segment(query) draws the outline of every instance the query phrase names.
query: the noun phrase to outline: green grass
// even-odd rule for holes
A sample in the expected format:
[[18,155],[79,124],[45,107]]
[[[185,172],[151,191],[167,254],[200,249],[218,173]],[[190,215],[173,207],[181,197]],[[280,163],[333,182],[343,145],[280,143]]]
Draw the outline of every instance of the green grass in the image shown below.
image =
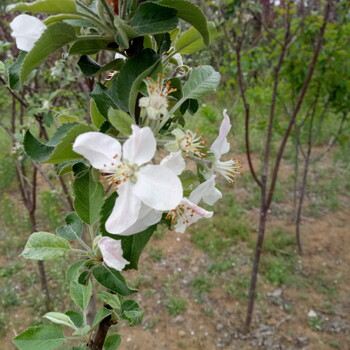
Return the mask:
[[220,201],[215,211],[215,215],[209,221],[203,220],[198,223],[195,229],[191,230],[191,238],[195,245],[213,257],[217,257],[232,246],[236,242],[249,239],[249,235],[250,229],[244,216],[244,211],[232,195],[227,193],[225,197]]
[[217,259],[209,266],[208,271],[215,274],[216,273],[222,273],[226,272],[231,269],[232,269],[235,264],[235,260],[233,259],[227,259],[221,260]]
[[276,256],[270,256],[266,257],[263,257],[261,264],[261,271],[265,278],[270,282],[275,285],[290,284],[293,280],[295,268],[295,259],[290,258],[286,257]]
[[187,299],[177,296],[173,296],[169,298],[166,304],[167,310],[170,316],[175,316],[179,315],[185,312],[187,307]]
[[317,315],[318,316],[314,317],[308,319],[308,323],[311,329],[313,329],[315,331],[322,331],[322,326],[324,322],[324,321],[322,317]]
[[213,283],[209,275],[201,275],[203,276],[196,277],[192,280],[191,285],[191,287],[199,301],[201,301],[203,295],[209,292],[213,287]]
[[236,277],[235,277],[233,281],[231,282],[227,288],[228,293],[237,297],[244,300],[248,299],[248,292],[250,283],[250,279],[248,275],[241,275]]
[[149,248],[148,252],[151,259],[154,263],[159,262],[163,259],[163,252],[161,248]]
[[336,349],[340,349],[342,348],[342,344],[337,340],[331,340],[329,343],[330,346]]
[[277,229],[273,231],[270,234],[268,233],[263,245],[264,251],[266,251],[274,254],[287,253],[293,253],[293,251],[296,246],[296,241],[294,236],[289,235],[285,234],[283,230],[281,229]]

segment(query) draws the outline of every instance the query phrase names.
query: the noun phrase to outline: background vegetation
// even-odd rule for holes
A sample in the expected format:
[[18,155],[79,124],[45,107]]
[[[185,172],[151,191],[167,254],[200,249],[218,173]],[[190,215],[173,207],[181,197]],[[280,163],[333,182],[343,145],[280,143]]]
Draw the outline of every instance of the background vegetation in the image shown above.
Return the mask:
[[[331,1],[324,34],[320,36],[325,21],[326,1],[228,1],[197,2],[218,28],[210,49],[184,57],[184,62],[208,62],[221,72],[223,79],[218,94],[202,102],[197,117],[187,116],[186,123],[200,130],[209,141],[215,138],[223,109],[227,107],[232,123],[232,157],[241,159],[244,167],[242,175],[234,186],[220,184],[227,195],[215,210],[216,214],[210,221],[199,223],[183,236],[170,233],[157,232],[143,258],[143,269],[132,275],[135,286],[139,288],[146,316],[141,328],[126,331],[124,349],[173,349],[252,348],[279,349],[348,349],[350,327],[348,295],[349,291],[348,256],[347,252],[349,219],[350,177],[349,109],[350,105],[350,14],[348,1]],[[22,125],[36,129],[44,140],[53,133],[60,118],[89,120],[89,107],[82,95],[92,90],[97,81],[107,77],[86,78],[79,72],[74,59],[57,54],[35,74],[34,79],[20,91],[10,91],[2,67],[11,63],[18,54],[7,26],[13,15],[3,13],[0,20],[1,35],[0,50],[0,189],[1,281],[0,334],[4,339],[5,349],[11,349],[10,339],[30,325],[42,322],[40,317],[48,309],[61,309],[67,307],[68,297],[64,282],[65,270],[69,263],[63,260],[41,266],[18,258],[30,233],[36,229],[52,231],[62,223],[60,218],[71,210],[71,200],[68,190],[71,179],[67,175],[57,178],[55,169],[32,162],[24,153],[21,145]],[[260,182],[267,178],[266,194],[273,183],[274,166],[292,118],[294,122],[287,137],[270,206],[266,210],[267,223],[261,258],[253,323],[249,335],[242,333],[248,301],[253,257],[263,204]],[[313,72],[296,115],[296,109],[311,67]],[[250,170],[249,157],[256,173],[257,182]],[[249,152],[247,157],[246,129],[249,133]],[[313,62],[319,41],[320,45],[317,62]],[[266,144],[270,143],[267,168]],[[95,59],[102,63],[105,58],[101,55]]]

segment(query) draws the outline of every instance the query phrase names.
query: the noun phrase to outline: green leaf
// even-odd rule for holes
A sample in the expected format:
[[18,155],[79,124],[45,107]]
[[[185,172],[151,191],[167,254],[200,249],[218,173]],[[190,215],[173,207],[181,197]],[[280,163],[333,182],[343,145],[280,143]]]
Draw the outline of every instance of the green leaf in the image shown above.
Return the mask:
[[48,312],[42,317],[49,320],[54,323],[62,325],[75,329],[77,328],[69,316],[65,314],[57,312]]
[[77,281],[72,281],[70,285],[70,294],[72,299],[77,306],[83,311],[85,311],[89,303],[92,293],[92,285],[90,281],[89,282],[86,286],[78,283]]
[[197,176],[191,171],[189,170],[185,170],[187,171],[182,172],[179,176],[180,179],[184,190],[190,189],[193,184],[198,180]]
[[117,44],[115,43],[113,39],[104,39],[101,37],[95,37],[91,38],[78,38],[78,40],[74,42],[72,46],[70,47],[69,52],[70,55],[90,55],[98,53],[101,50],[114,50],[117,48]]
[[154,225],[148,228],[144,231],[134,235],[126,236],[119,236],[114,234],[110,234],[106,231],[105,227],[105,223],[112,211],[117,197],[117,193],[115,192],[108,197],[105,201],[101,209],[100,216],[100,231],[104,236],[108,236],[114,239],[122,240],[123,257],[130,262],[125,268],[124,270],[133,269],[138,269],[138,262],[141,254],[146,245],[156,229],[157,225]]
[[182,92],[184,97],[182,99],[186,98],[195,99],[199,98],[207,94],[215,92],[217,87],[220,82],[220,74],[215,71],[213,67],[204,65],[193,69],[192,73],[187,81],[183,86]]
[[182,19],[191,24],[201,35],[206,45],[209,45],[209,35],[206,18],[201,9],[190,1],[180,0],[161,0],[156,3],[173,8],[177,10],[178,12],[177,16]]
[[185,114],[186,110],[187,111],[192,115],[194,115],[197,111],[199,107],[198,101],[194,99],[188,99],[180,106],[180,110],[181,114]]
[[73,240],[77,239],[82,236],[83,232],[83,223],[76,213],[74,212],[69,214],[68,214],[65,219],[66,225],[62,226],[56,228],[56,233],[64,238],[68,240]]
[[16,345],[19,350],[54,350],[65,342],[65,338],[63,332],[60,327],[52,325],[42,325],[30,328],[13,339],[13,343]]
[[133,269],[138,269],[138,264],[141,254],[157,227],[157,225],[154,225],[141,232],[134,235],[123,237],[122,240],[123,257],[130,262],[124,270]]
[[60,114],[55,118],[57,118],[59,122],[63,124],[64,123],[74,123],[78,122],[79,118],[77,116],[66,114]]
[[127,49],[129,48],[129,40],[137,36],[137,34],[134,29],[123,20],[117,15],[114,18],[114,23],[116,30],[117,28],[117,33],[115,37],[116,41],[118,44],[120,48]]
[[76,212],[83,221],[88,224],[91,225],[97,221],[99,217],[99,212],[103,204],[104,190],[101,184],[94,181],[90,172],[88,172],[82,176],[75,179],[73,184],[74,196],[75,196],[74,203],[74,207]]
[[121,318],[128,321],[131,327],[141,323],[144,315],[144,312],[140,310],[140,306],[139,305],[136,301],[132,300],[125,300],[122,304],[122,313]]
[[131,117],[126,113],[122,111],[110,108],[108,112],[108,119],[111,124],[120,132],[125,135],[131,135],[132,133],[131,125],[134,124],[134,123]]
[[56,171],[59,176],[63,175],[72,171],[72,168],[75,164],[80,163],[85,163],[88,167],[89,163],[81,159],[77,160],[73,160],[64,162],[58,165]]
[[128,311],[124,311],[122,315],[122,318],[128,321],[130,327],[136,326],[137,325],[141,323],[144,315],[144,312],[139,310],[132,310]]
[[82,55],[77,63],[77,64],[82,72],[85,76],[90,77],[94,76],[101,68],[101,65],[99,64],[94,60],[90,57],[86,55]]
[[77,12],[75,0],[38,0],[31,3],[20,2],[15,4],[9,5],[7,7],[7,11],[24,11],[37,12],[53,14],[68,13],[75,13]]
[[82,313],[70,310],[64,313],[68,316],[70,316],[69,317],[77,328],[79,328],[83,326],[83,318]]
[[[31,134],[30,130],[27,130],[24,136],[23,143],[26,154],[33,160],[39,162],[43,162],[47,160],[50,156],[54,149],[54,146],[48,146],[37,139]],[[68,124],[69,123],[62,125],[63,128],[63,126]],[[58,128],[57,133],[59,130]]]
[[163,34],[159,34],[154,36],[157,43],[158,50],[157,53],[161,55],[169,50],[171,46],[171,40],[170,35],[169,33],[165,33]]
[[131,21],[131,25],[134,30],[140,35],[151,34],[163,33],[171,30],[177,27],[178,23],[177,13],[179,12],[176,9],[162,6],[157,3],[150,2],[146,2],[141,4],[137,9]]
[[115,294],[112,294],[108,292],[104,291],[100,291],[98,294],[99,299],[104,303],[109,305],[112,309],[120,310],[121,306],[121,304],[119,296]]
[[90,102],[90,113],[91,119],[94,125],[98,128],[102,127],[101,126],[106,120],[99,110],[94,99],[91,99]]
[[[181,36],[175,43],[175,52],[183,54],[191,54],[201,50],[205,48],[205,44],[203,38],[198,30],[193,27],[191,27],[181,35]],[[217,31],[214,22],[208,22],[208,30],[210,37],[210,43],[217,34]]]
[[96,313],[92,326],[92,328],[95,328],[101,321],[107,317],[112,314],[112,311],[107,309],[108,308],[103,307]]
[[[90,332],[91,328],[89,325],[87,325],[82,328],[77,329],[72,335],[75,336],[85,336]],[[85,350],[87,348],[83,349]]]
[[178,108],[188,99],[197,99],[207,94],[215,92],[218,85],[220,81],[220,74],[214,70],[214,68],[210,66],[201,66],[193,69],[188,80],[183,86],[182,90],[183,96],[175,105],[171,110],[170,114],[174,112]]
[[70,250],[70,246],[69,242],[65,239],[48,232],[34,232],[29,238],[21,255],[25,258],[29,259],[33,259],[44,260],[53,259],[65,253]]
[[20,72],[20,80],[22,84],[30,72],[46,59],[49,55],[53,53],[65,45],[75,40],[76,38],[75,31],[74,27],[62,22],[56,22],[49,26],[48,26],[39,39],[35,42],[34,46],[26,56],[23,61]]
[[119,334],[115,334],[107,337],[105,341],[103,346],[104,348],[104,350],[115,350],[120,346],[121,342],[121,337]]
[[120,104],[118,97],[116,94],[116,81],[113,81],[112,85],[109,89],[107,88],[103,85],[99,83],[95,86],[94,90],[89,94],[93,98],[100,113],[106,120],[108,115],[108,110],[110,107],[115,108],[119,108],[119,104]]
[[121,69],[125,62],[125,60],[121,58],[119,58],[107,63],[106,65],[102,66],[100,70],[96,73],[99,74],[108,71],[118,71]]
[[17,90],[21,88],[20,75],[20,69],[24,59],[26,57],[27,53],[26,51],[20,51],[20,52],[15,62],[14,62],[9,66],[8,71],[8,80],[10,88],[14,90]]
[[86,260],[82,260],[84,261],[79,261],[70,266],[66,274],[66,279],[68,283],[69,284],[73,282],[73,281],[77,281],[78,276],[79,272],[82,267],[86,262]]
[[90,270],[86,270],[84,271],[79,275],[78,279],[78,283],[86,286],[87,285],[88,285],[91,275],[91,271]]
[[121,295],[126,296],[130,295],[136,292],[136,290],[132,290],[126,285],[124,277],[117,271],[109,268],[105,266],[97,266],[92,269],[92,274],[101,285],[110,290]]
[[140,307],[137,301],[133,300],[124,300],[122,304],[122,309],[123,311],[138,310],[140,309]]
[[82,55],[77,64],[85,76],[90,77],[100,74],[107,71],[119,71],[123,65],[124,63],[124,59],[116,59],[110,62],[103,66],[102,66],[95,61],[90,57],[85,55]]
[[145,78],[153,75],[154,73],[159,71],[161,66],[160,63],[161,58],[157,53],[150,49],[145,49],[133,57],[126,61],[125,65],[121,69],[116,82],[116,94],[120,103],[120,108],[118,108],[130,113],[131,116],[134,117],[135,107],[138,91]]
[[70,160],[82,158],[82,156],[73,151],[72,146],[77,136],[83,133],[95,130],[93,126],[89,125],[73,123],[65,123],[60,126],[47,144],[45,144],[35,138],[28,129],[25,135],[23,142],[25,151],[30,158],[38,162],[45,162],[55,164],[65,162]]
[[[56,146],[49,158],[46,162],[49,163],[56,164],[64,162],[69,160],[78,159],[82,157],[81,155],[74,152],[72,147],[75,140],[79,135],[91,131],[95,131],[95,129],[92,125],[80,124],[76,124],[61,138],[59,142]],[[67,123],[61,126],[68,124]]]

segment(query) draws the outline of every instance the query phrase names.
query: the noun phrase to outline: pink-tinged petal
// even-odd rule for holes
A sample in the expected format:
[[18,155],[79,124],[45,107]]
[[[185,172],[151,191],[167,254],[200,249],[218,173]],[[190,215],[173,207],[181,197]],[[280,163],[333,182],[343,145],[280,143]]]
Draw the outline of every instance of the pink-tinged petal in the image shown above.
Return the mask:
[[139,198],[143,203],[152,208],[158,210],[162,210],[164,211],[173,209],[181,202],[183,190],[181,182],[174,172],[167,168],[160,165],[148,165],[141,168],[137,175],[137,181],[133,189],[133,194]]
[[202,200],[204,201],[203,202],[207,204],[212,205],[218,200],[222,198],[222,194],[215,186],[215,180],[216,176],[214,175],[213,175],[206,181],[200,184],[196,189],[192,191],[189,198],[191,202],[197,204]]
[[123,145],[123,158],[128,160],[132,164],[136,164],[141,165],[146,163],[150,161],[153,157],[156,151],[156,140],[151,129],[148,127],[141,128],[135,125],[132,125],[132,129],[133,133]]
[[99,248],[102,254],[103,259],[106,265],[118,271],[122,271],[127,264],[130,262],[123,258],[123,253],[120,240],[115,240],[109,237],[102,237],[98,242]]
[[184,170],[186,165],[185,161],[182,156],[182,151],[177,151],[179,152],[172,152],[161,161],[160,165],[164,166],[173,171],[176,175],[180,175],[183,171]]
[[45,31],[46,25],[37,18],[26,14],[21,14],[13,19],[13,20],[10,24],[12,31],[12,35],[16,40],[16,44],[19,49],[25,51],[30,51],[33,47],[36,41],[40,38],[41,34]]
[[226,138],[231,128],[231,125],[230,120],[227,114],[225,109],[223,112],[224,119],[223,120],[220,127],[219,134],[217,138],[213,143],[210,149],[211,152],[214,153],[215,157],[219,159],[222,155],[228,152],[230,148],[230,144],[228,143],[227,138]]
[[133,194],[133,189],[134,185],[129,182],[126,182],[120,186],[118,192],[119,196],[116,200],[113,210],[106,222],[105,227],[107,231],[112,234],[119,234],[125,231],[133,225],[138,220],[139,212],[141,207],[141,203],[140,199]]
[[134,234],[141,232],[145,230],[149,227],[159,222],[162,216],[162,211],[158,211],[151,208],[142,203],[138,218],[136,222],[130,227],[126,230],[120,233],[119,234],[119,235],[126,236]]
[[109,169],[113,168],[112,163],[116,164],[120,163],[121,151],[121,146],[118,140],[110,136],[97,132],[88,132],[78,136],[75,141],[73,145],[73,150],[77,153],[83,155],[90,163],[94,168],[107,171]]
[[193,203],[186,198],[183,198],[180,205],[182,208],[178,209],[177,213],[180,213],[174,226],[174,231],[180,233],[184,233],[187,227],[192,224],[197,222],[200,218],[208,218],[212,217],[213,213],[206,210]]

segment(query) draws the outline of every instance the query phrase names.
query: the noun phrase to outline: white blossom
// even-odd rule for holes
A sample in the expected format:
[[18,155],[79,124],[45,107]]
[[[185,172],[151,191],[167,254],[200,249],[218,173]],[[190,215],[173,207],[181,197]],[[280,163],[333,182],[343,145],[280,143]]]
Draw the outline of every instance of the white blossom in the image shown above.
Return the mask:
[[236,178],[240,173],[239,169],[241,168],[240,161],[232,159],[227,161],[221,161],[220,159],[222,155],[227,153],[230,149],[230,145],[227,140],[227,136],[231,128],[230,120],[225,109],[223,113],[224,118],[221,124],[218,136],[210,148],[210,152],[214,154],[215,158],[212,166],[212,170],[220,174],[230,183],[234,183]]
[[175,140],[168,143],[165,146],[167,150],[172,152],[176,152],[180,150],[185,153],[187,159],[191,154],[201,159],[205,158],[207,156],[206,151],[206,140],[203,139],[203,135],[198,135],[198,131],[193,132],[190,130],[183,131],[180,129],[176,129],[171,132],[175,136]]
[[10,24],[12,31],[12,36],[15,38],[17,47],[21,50],[26,51],[30,51],[33,47],[35,43],[40,37],[45,30],[47,26],[38,19],[38,18],[24,14],[21,14],[13,19],[13,20]]
[[165,85],[164,82],[165,76],[158,74],[157,80],[153,80],[153,79],[149,77],[144,81],[147,87],[148,97],[142,97],[139,101],[139,106],[146,109],[147,115],[151,120],[156,120],[163,116],[167,115],[168,111],[168,106],[169,102],[167,96],[176,89],[170,88],[170,80]]
[[147,164],[153,157],[156,151],[156,141],[151,129],[147,127],[141,128],[133,124],[132,128],[133,132],[123,146],[114,138],[98,132],[90,132],[79,135],[73,145],[73,150],[86,158],[94,168],[99,169],[105,179],[118,193],[114,208],[105,225],[108,232],[121,235],[130,235],[159,221],[161,216],[161,212],[174,209],[180,202],[182,197],[182,185],[179,179],[173,171],[162,165]]
[[212,218],[213,212],[208,211],[198,206],[198,202],[202,199],[200,193],[201,189],[197,187],[194,191],[191,192],[189,199],[183,198],[178,206],[167,214],[166,218],[171,220],[171,224],[176,232],[180,233],[184,233],[187,227],[192,224],[197,222],[200,218]]
[[98,245],[102,255],[104,261],[106,265],[118,271],[122,271],[127,264],[130,262],[123,258],[123,251],[121,245],[121,240],[116,240],[109,237],[101,237],[98,242]]

